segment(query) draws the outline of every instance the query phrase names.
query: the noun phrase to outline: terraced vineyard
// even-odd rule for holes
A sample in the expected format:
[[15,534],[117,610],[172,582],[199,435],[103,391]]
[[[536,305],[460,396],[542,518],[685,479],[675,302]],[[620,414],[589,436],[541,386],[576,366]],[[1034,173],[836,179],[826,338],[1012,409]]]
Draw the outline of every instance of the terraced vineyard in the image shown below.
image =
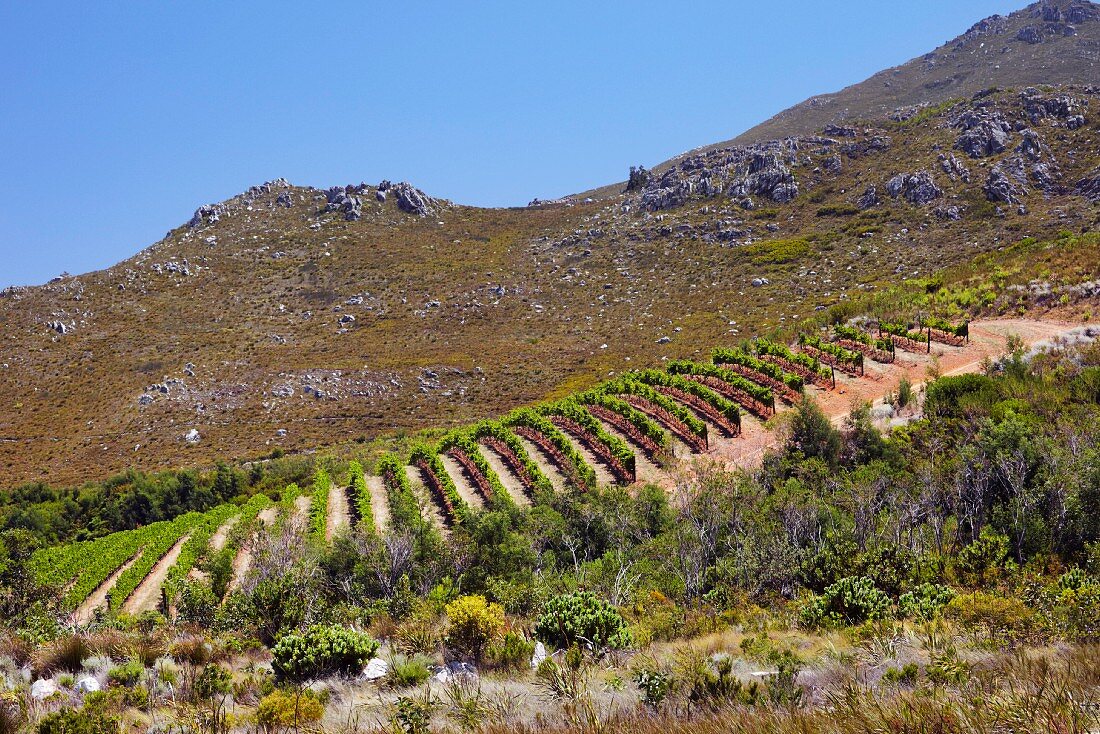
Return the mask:
[[248,570],[246,534],[262,516],[270,525],[279,506],[286,518],[298,517],[304,542],[326,543],[344,523],[368,534],[409,530],[421,539],[442,537],[483,509],[504,510],[550,502],[558,489],[589,490],[601,475],[621,485],[636,482],[638,464],[670,468],[679,456],[709,453],[769,429],[755,420],[745,423],[743,412],[765,421],[777,412],[776,397],[791,405],[811,394],[823,395],[848,381],[863,379],[865,357],[890,370],[898,360],[894,346],[926,354],[932,340],[950,349],[966,349],[969,327],[926,318],[919,333],[902,324],[878,324],[882,337],[851,326],[836,326],[828,340],[817,334],[800,334],[800,351],[761,338],[736,349],[717,349],[710,362],[672,361],[664,369],[629,372],[569,398],[524,409],[449,432],[436,444],[417,444],[406,457],[388,453],[378,461],[371,476],[355,460],[347,465],[346,484],[338,485],[326,471],[318,468],[307,490],[288,484],[278,504],[259,494],[243,505],[230,504],[95,540],[41,550],[33,558],[38,578],[63,590],[62,604],[79,624],[88,623],[101,608],[137,613],[168,606],[164,603],[179,582],[194,576],[196,567],[211,551],[211,541],[217,534],[235,556],[231,589]]

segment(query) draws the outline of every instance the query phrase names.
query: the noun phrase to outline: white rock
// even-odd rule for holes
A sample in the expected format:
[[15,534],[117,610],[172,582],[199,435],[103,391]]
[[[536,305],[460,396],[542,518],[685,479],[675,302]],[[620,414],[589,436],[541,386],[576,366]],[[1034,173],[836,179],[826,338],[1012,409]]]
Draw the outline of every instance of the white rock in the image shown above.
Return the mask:
[[184,440],[188,443],[197,443],[201,440],[201,436],[197,429],[192,428],[188,432],[184,434]]
[[101,688],[99,681],[95,678],[90,676],[85,676],[77,680],[75,687],[77,691],[85,693],[99,691]]
[[548,656],[547,650],[542,642],[537,642],[531,660],[531,666],[533,669],[538,667]]
[[35,700],[43,700],[51,696],[57,692],[58,688],[56,683],[50,679],[38,679],[31,685],[31,697]]
[[389,666],[387,662],[380,658],[372,658],[363,669],[361,677],[366,680],[375,680],[383,678],[388,674]]

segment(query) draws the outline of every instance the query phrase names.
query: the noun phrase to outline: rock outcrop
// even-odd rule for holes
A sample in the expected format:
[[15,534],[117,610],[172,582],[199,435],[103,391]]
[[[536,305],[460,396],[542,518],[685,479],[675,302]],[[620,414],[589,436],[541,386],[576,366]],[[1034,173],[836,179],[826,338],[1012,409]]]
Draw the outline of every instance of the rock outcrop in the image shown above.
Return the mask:
[[936,185],[932,174],[927,171],[920,171],[912,174],[899,174],[888,181],[886,187],[887,193],[894,198],[901,196],[912,204],[921,205],[927,204],[943,196],[943,190]]
[[972,158],[982,158],[1002,153],[1007,149],[1010,139],[1011,126],[998,112],[979,108],[966,111],[955,120],[954,126],[963,130],[954,146]]

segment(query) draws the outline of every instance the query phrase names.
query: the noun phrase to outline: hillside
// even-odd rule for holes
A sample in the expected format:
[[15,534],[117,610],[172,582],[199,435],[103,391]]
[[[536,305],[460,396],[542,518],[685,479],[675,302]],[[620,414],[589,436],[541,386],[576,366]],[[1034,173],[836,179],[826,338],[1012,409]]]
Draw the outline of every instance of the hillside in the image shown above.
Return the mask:
[[1097,222],[1097,93],[1090,88],[995,93],[930,111],[905,123],[830,129],[827,134],[758,146],[723,149],[688,159],[660,176],[638,174],[635,189],[609,202],[545,204],[524,209],[483,210],[430,199],[406,185],[340,187],[326,192],[273,181],[197,215],[133,258],[104,271],[57,280],[41,287],[7,289],[0,298],[0,395],[0,460],[10,484],[31,480],[70,482],[132,467],[153,468],[308,448],[363,436],[467,422],[592,383],[602,375],[694,354],[745,334],[782,326],[887,283],[933,275],[939,268],[1023,239],[1090,230]]
[[923,56],[878,73],[864,81],[835,93],[813,96],[731,139],[703,149],[755,143],[790,136],[808,135],[828,125],[887,119],[906,119],[923,107],[973,95],[988,88],[1021,88],[1034,85],[1088,84],[1100,81],[1100,6],[1088,0],[1044,0],[1006,16],[995,15],[977,22],[968,31]]

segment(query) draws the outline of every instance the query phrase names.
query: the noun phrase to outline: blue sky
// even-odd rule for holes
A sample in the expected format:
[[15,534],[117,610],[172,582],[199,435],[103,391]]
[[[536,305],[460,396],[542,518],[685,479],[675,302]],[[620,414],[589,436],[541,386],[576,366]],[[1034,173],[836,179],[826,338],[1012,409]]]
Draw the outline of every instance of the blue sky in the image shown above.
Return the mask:
[[624,179],[630,164],[654,164],[687,149],[728,138],[812,94],[835,90],[936,47],[988,14],[1010,12],[1024,3],[981,0],[787,2],[481,2],[477,3],[269,2],[0,3],[0,285],[40,283],[64,270],[75,273],[106,267],[137,252],[189,218],[199,204],[225,199],[261,181],[284,176],[296,184],[318,186],[405,178],[430,193],[470,205],[516,205]]

